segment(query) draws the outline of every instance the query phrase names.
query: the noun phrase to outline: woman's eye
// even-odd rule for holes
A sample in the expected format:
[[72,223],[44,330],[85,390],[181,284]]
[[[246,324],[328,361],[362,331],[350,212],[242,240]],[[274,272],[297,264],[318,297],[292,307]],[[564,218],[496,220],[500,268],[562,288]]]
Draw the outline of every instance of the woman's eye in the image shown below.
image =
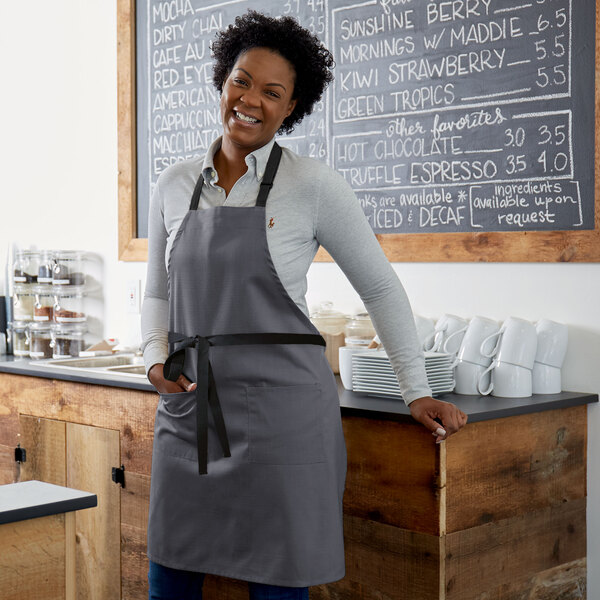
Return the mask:
[[241,85],[246,85],[246,83],[245,81],[241,79],[235,78],[234,81],[234,83]]
[[281,96],[275,92],[268,90],[267,93],[268,94],[275,98],[279,98]]

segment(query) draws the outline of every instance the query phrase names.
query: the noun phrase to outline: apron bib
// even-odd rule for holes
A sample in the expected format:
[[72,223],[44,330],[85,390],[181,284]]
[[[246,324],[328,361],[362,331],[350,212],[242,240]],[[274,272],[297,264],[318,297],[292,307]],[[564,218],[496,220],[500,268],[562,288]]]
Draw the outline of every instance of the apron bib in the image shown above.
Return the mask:
[[165,364],[165,377],[175,380],[182,372],[198,385],[195,391],[160,395],[155,421],[148,533],[148,557],[164,566],[274,585],[300,587],[316,585],[341,579],[344,575],[343,520],[342,501],[346,471],[346,454],[336,382],[324,354],[324,342],[312,323],[288,295],[277,275],[268,249],[265,207],[282,152],[275,142],[267,166],[255,207],[215,207],[197,211],[203,180],[200,174],[189,209],[176,235],[168,260],[170,356]]

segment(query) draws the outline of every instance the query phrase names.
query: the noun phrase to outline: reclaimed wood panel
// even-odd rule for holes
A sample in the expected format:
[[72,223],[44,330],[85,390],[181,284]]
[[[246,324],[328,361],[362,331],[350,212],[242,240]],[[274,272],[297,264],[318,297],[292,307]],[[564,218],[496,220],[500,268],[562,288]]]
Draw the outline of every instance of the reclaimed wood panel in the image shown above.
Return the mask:
[[0,597],[5,600],[65,600],[65,535],[64,514],[50,516],[0,525]]
[[440,534],[440,493],[442,488],[439,449],[430,433],[419,424],[396,422],[347,416],[342,419],[348,455],[348,468],[344,501],[344,514],[424,533]]
[[111,467],[120,465],[119,432],[103,428],[67,423],[67,486],[97,494],[98,503],[96,507],[80,511],[76,515],[76,538],[77,542],[76,559],[78,600],[91,600],[102,598],[118,600],[120,596],[120,578],[114,575],[120,573],[120,487],[111,480]]
[[0,485],[8,484],[17,482],[17,476],[18,468],[14,458],[14,450],[15,446],[8,446],[0,444]]
[[446,442],[447,460],[446,476],[447,480],[447,532],[453,532],[585,497],[586,485],[587,406],[575,407],[470,424],[457,435]]
[[66,466],[66,431],[64,422],[27,415],[20,415],[21,446],[26,449],[26,461],[20,465],[20,481],[37,480],[63,486],[67,485]]
[[528,578],[534,578],[537,573],[586,557],[586,499],[582,498],[531,513],[521,515],[446,535],[446,600],[473,600],[491,597],[496,594],[508,583]]
[[122,596],[123,600],[133,600],[137,598],[146,598],[148,594],[147,574],[148,570],[148,560],[146,555],[147,541],[147,529],[150,486],[150,477],[126,471],[125,476],[126,486],[121,491],[121,564]]
[[440,538],[435,535],[423,534],[347,515],[344,518],[344,530],[346,561],[346,577],[341,581],[322,586],[311,587],[311,600],[408,600],[437,600],[439,591],[440,565]]
[[511,579],[492,592],[485,592],[478,596],[475,600],[587,600],[587,576],[586,559],[579,559],[541,572],[524,579]]
[[71,422],[122,431],[122,461],[126,469],[146,475],[150,475],[153,435],[154,415],[159,396],[154,393],[106,386],[8,374],[2,374],[2,388],[0,392],[0,399],[9,410],[9,414],[6,419],[0,419],[0,443],[8,446],[16,444],[16,433],[19,429],[18,418],[19,413],[32,414],[45,418]]

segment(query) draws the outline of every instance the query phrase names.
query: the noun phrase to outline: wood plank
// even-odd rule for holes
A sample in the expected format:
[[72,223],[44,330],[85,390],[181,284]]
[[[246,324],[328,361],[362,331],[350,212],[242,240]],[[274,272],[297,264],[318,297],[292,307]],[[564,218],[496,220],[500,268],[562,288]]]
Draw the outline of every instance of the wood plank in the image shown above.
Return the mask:
[[34,415],[46,418],[72,422],[122,431],[122,460],[127,470],[150,475],[154,418],[158,397],[157,393],[91,384],[55,380],[2,373],[1,397],[11,416],[0,420],[0,443],[9,446],[16,445],[16,433],[19,429],[18,420],[18,413]]
[[348,454],[348,468],[344,501],[344,510],[346,514],[415,531],[438,535],[440,531],[439,517],[441,484],[440,459],[439,448],[428,431],[419,424],[405,423],[346,416],[342,419]]
[[43,600],[65,600],[65,535],[64,514],[45,517],[0,525],[0,594],[3,600],[39,600],[43,591]]
[[147,597],[148,591],[147,577],[148,567],[148,560],[146,555],[147,543],[147,531],[150,485],[150,477],[126,471],[125,477],[126,487],[121,490],[121,562],[122,596],[123,600]]
[[65,600],[76,600],[77,596],[76,561],[76,511],[65,513]]
[[585,557],[586,551],[586,497],[559,505],[446,535],[446,600],[471,600],[495,597],[502,598],[501,590],[512,582],[534,577],[539,573]]
[[17,473],[20,469],[15,462],[14,457],[14,446],[8,446],[0,444],[0,485],[8,484],[17,482]]
[[447,461],[447,520],[446,525],[448,533],[530,512],[586,496],[587,407],[581,406],[469,424],[458,435],[446,441]]
[[491,593],[485,592],[479,596],[476,600],[586,600],[587,576],[586,559],[579,559],[536,574],[528,578],[509,581],[498,589]]
[[120,486],[111,481],[111,468],[120,464],[119,435],[117,431],[71,423],[67,423],[67,486],[95,493],[98,498],[98,506],[78,512],[76,516],[77,544],[77,587],[79,600],[92,600],[98,598],[107,598],[118,600],[120,596]]
[[21,446],[26,449],[26,462],[21,464],[20,481],[38,480],[63,486],[67,485],[66,480],[66,431],[64,422],[27,415],[20,415]]
[[311,588],[311,600],[395,600],[437,600],[439,589],[440,540],[437,536],[414,532],[351,516],[344,516],[344,528],[346,563],[346,577],[342,580],[328,585]]
[[148,569],[148,561],[146,553],[146,528],[140,528],[121,523],[121,592],[123,600],[133,600],[146,599],[148,596],[148,583],[147,579]]

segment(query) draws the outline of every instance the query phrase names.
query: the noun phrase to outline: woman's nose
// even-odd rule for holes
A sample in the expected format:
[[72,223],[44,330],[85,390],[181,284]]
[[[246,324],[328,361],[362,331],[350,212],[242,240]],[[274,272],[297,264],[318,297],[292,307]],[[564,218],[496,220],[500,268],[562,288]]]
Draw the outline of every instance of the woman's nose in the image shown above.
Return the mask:
[[257,94],[250,90],[246,90],[240,97],[241,101],[248,106],[258,106],[258,99]]

